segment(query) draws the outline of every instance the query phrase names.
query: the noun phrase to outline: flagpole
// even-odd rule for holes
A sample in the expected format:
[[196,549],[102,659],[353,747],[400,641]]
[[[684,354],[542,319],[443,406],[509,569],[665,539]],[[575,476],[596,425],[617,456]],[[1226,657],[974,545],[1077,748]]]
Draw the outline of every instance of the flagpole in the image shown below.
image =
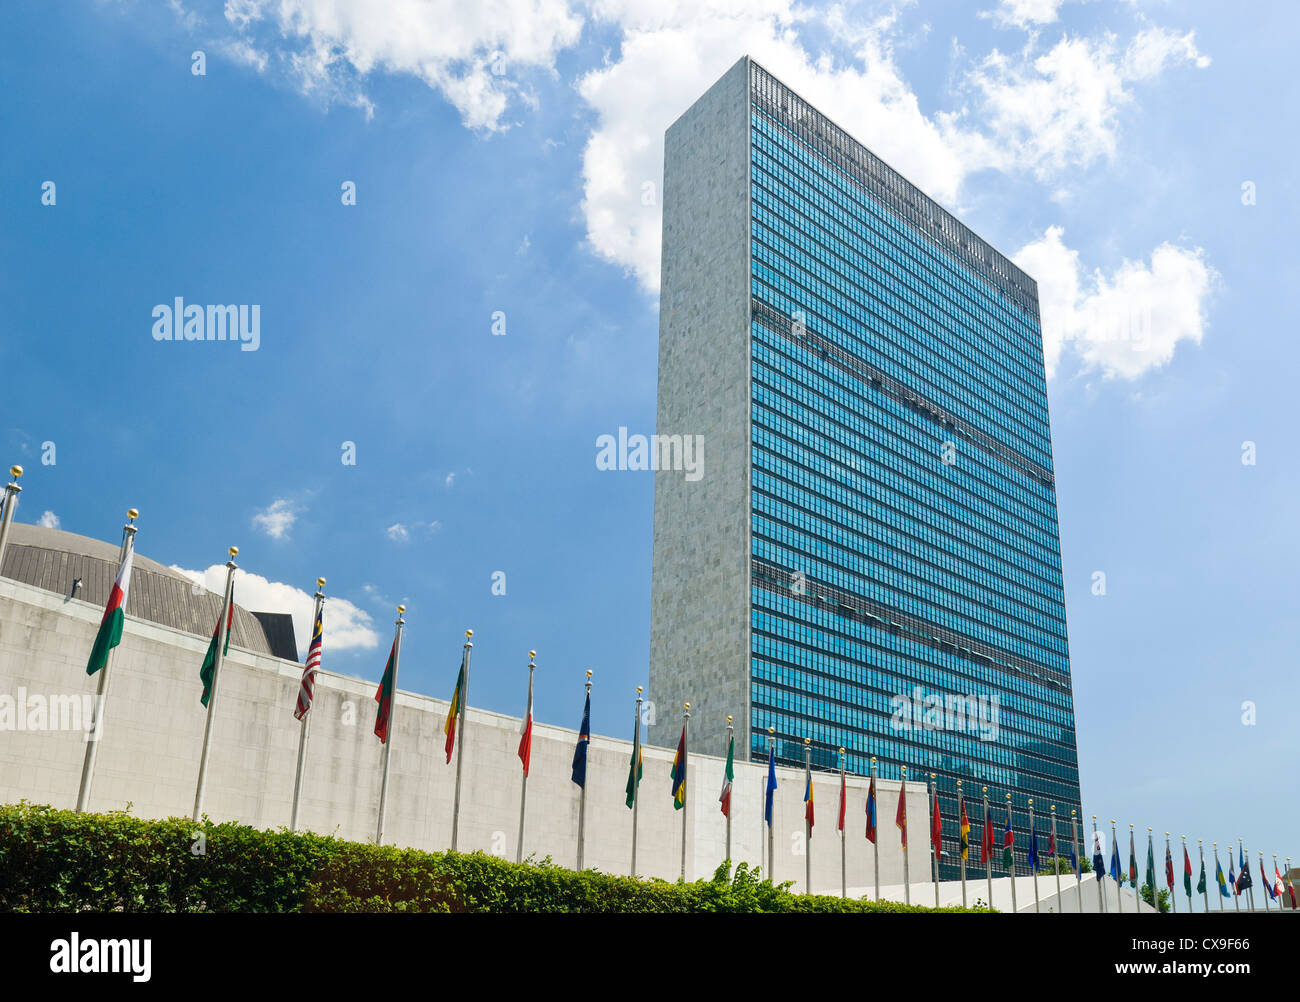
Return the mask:
[[[102,737],[109,675],[116,650],[115,646],[108,653],[104,666],[99,672],[93,722],[86,736],[86,748],[76,810],[82,814],[87,808],[96,761],[99,742]],[[132,508],[127,511],[128,521],[123,527],[123,534],[119,552],[119,567],[134,546],[134,538],[138,528],[133,524],[139,512]],[[8,496],[5,508],[5,520],[11,517],[16,491]],[[21,474],[21,467],[15,467],[11,471],[16,470],[15,479]],[[122,611],[125,617],[125,604]]]
[[870,761],[870,773],[871,785],[876,794],[875,801],[875,839],[873,843],[873,862],[875,897],[876,902],[880,900],[879,859],[879,851],[878,844],[880,836],[879,827],[879,790],[874,786],[877,773],[877,757],[873,755]]
[[1153,830],[1149,825],[1148,830],[1148,855],[1150,878],[1152,885],[1153,898],[1152,905],[1156,914],[1159,914],[1158,899],[1158,890],[1154,866]]
[[[805,827],[806,831],[805,844],[805,894],[811,894],[811,848],[812,826],[807,817],[807,811],[805,807]],[[805,751],[805,768],[806,790],[809,798],[812,798],[811,783],[811,738],[805,737],[804,741]]]
[[[1263,888],[1264,892],[1263,896],[1264,900],[1266,913],[1271,911],[1271,896],[1268,892],[1267,888]],[[1261,880],[1267,880],[1263,872],[1263,863],[1264,855],[1262,851],[1259,851],[1260,862]]]
[[683,883],[686,879],[687,837],[687,826],[689,806],[688,766],[689,754],[688,732],[690,715],[690,703],[686,701],[683,705],[683,731],[682,744],[683,748],[682,775],[683,800],[682,813],[681,865],[679,878]]
[[[528,776],[528,768],[524,767],[521,788],[520,817],[517,844],[517,862],[522,864],[522,855],[524,839],[526,813],[525,815]],[[530,725],[533,709],[534,681],[536,650],[529,650],[529,680],[525,723],[526,727]],[[635,842],[634,840],[633,861],[635,863]],[[529,749],[529,758],[531,758],[531,743]]]
[[1135,899],[1134,908],[1135,913],[1140,914],[1140,906],[1142,901],[1140,893],[1139,874],[1137,867],[1135,844],[1135,825],[1130,822],[1130,868],[1129,877],[1133,887]]
[[[1033,800],[1029,797],[1028,805],[1030,836],[1030,845],[1035,848],[1035,856],[1037,856],[1036,845],[1036,834],[1033,809]],[[1036,859],[1031,865],[1033,880],[1036,913],[1041,913],[1037,873],[1038,867]]]
[[[1285,908],[1285,904],[1280,895],[1278,898],[1279,912],[1283,913]],[[1272,858],[1273,858],[1275,866],[1275,878],[1278,871],[1277,858],[1275,853]],[[1281,888],[1283,895],[1285,892],[1285,887]],[[1208,909],[1208,903],[1207,905],[1207,911]]]
[[[1291,876],[1292,869],[1290,856],[1285,859],[1288,865],[1287,882],[1290,888],[1294,889],[1294,881]],[[1292,907],[1293,911],[1296,910],[1296,900],[1293,894],[1293,890],[1288,891],[1288,895],[1292,897]]]
[[[939,863],[938,858],[941,847],[942,834],[938,845],[934,843],[935,820],[933,816],[930,821],[931,837],[931,850],[933,861],[932,867],[933,871],[935,898],[935,907],[939,908]],[[932,772],[927,783],[931,810],[935,816],[939,816],[937,781],[936,773]]]
[[[580,788],[580,795],[578,829],[577,860],[577,871],[582,872],[584,868],[585,838],[586,772],[584,764],[583,782]],[[587,669],[585,687],[587,700],[590,699],[592,670]],[[591,745],[588,742],[588,753]],[[578,740],[581,741],[581,733]]]
[[965,853],[963,853],[961,844],[962,834],[962,820],[964,807],[963,790],[963,782],[959,779],[957,783],[958,809],[959,859],[960,878],[962,889],[962,906],[967,908],[966,862],[966,858],[969,854],[969,833],[965,833],[966,847]]
[[1208,901],[1208,876],[1205,872],[1205,864],[1203,848],[1203,840],[1198,839],[1198,849],[1201,866],[1201,873],[1204,878],[1202,893],[1205,913],[1209,914],[1210,911]]
[[1076,821],[1077,810],[1071,809],[1071,839],[1075,857],[1076,895],[1078,913],[1082,914],[1082,899],[1081,860]]
[[842,898],[847,898],[846,836],[847,818],[846,762],[846,748],[841,745],[839,752],[841,763],[841,795],[842,799],[841,810],[842,821],[840,825],[841,847],[841,854]]
[[991,832],[987,829],[992,822],[992,816],[988,811],[988,786],[984,786],[984,831],[982,835],[984,841],[989,843],[988,852],[988,859],[984,861],[984,879],[988,881],[988,907],[993,907],[993,846],[991,840]]
[[464,749],[467,739],[467,710],[473,630],[468,628],[465,632],[466,641],[463,647],[463,659],[462,663],[463,683],[460,694],[458,741],[456,754],[457,758],[451,841],[451,850],[457,852],[459,819],[462,783]]
[[17,497],[22,489],[18,482],[24,471],[20,465],[13,465],[10,469],[10,473],[13,479],[4,486],[4,501],[3,516],[0,520],[0,568],[3,568],[3,559],[10,527],[17,504]]
[[1007,819],[1007,829],[1012,835],[1012,843],[1009,849],[1009,871],[1012,899],[1012,913],[1018,913],[1016,878],[1014,852],[1014,834],[1012,810],[1012,795],[1009,791],[1006,795]]
[[1055,805],[1050,805],[1051,823],[1051,835],[1052,863],[1055,876],[1057,895],[1057,911],[1063,913],[1064,908],[1060,880],[1059,865],[1056,861],[1057,857],[1056,850],[1056,828]]
[[[1217,841],[1212,843],[1214,858],[1216,865],[1216,884],[1219,884],[1218,878],[1221,872],[1220,864],[1217,852]],[[1219,885],[1218,891],[1216,895],[1218,897],[1219,911],[1224,912],[1224,906],[1222,905],[1223,895],[1223,891],[1226,885],[1226,879],[1224,884]]]
[[[1167,884],[1169,881],[1168,876],[1168,872],[1172,865],[1172,860],[1169,841],[1170,833],[1166,831],[1166,862]],[[1174,887],[1171,884],[1168,888],[1171,904],[1171,914],[1177,914],[1176,901],[1176,895]]]
[[[905,827],[900,833],[902,841],[902,849],[904,869],[905,903],[910,905],[910,880],[908,850],[906,842],[906,831]],[[903,805],[905,826],[906,824],[906,775],[907,769],[906,765],[901,765],[901,776],[900,797]]]
[[[1248,902],[1248,910],[1254,912],[1256,909],[1253,896],[1253,879],[1247,888]],[[1239,837],[1239,860],[1244,860],[1246,869],[1250,866],[1248,858],[1244,856],[1244,842]]]
[[[1099,907],[1099,912],[1105,913],[1105,907],[1102,884],[1103,874],[1095,872],[1095,879],[1098,891]],[[1098,841],[1097,816],[1093,814],[1094,845],[1098,848],[1100,848]],[[1096,869],[1096,853],[1093,860],[1094,872]]]
[[394,733],[392,722],[395,711],[397,695],[397,676],[399,666],[401,641],[404,623],[403,615],[405,610],[405,605],[397,605],[396,610],[398,615],[395,624],[395,636],[392,656],[393,660],[393,676],[391,682],[391,692],[388,704],[388,714],[385,724],[381,771],[381,786],[375,842],[377,846],[382,844],[386,815],[386,806],[389,775],[390,756]]
[[[730,804],[728,804],[728,809],[726,815],[726,859],[729,863],[732,859],[732,825]],[[728,749],[730,753],[734,739],[734,731],[733,716],[727,715]]]
[[[301,789],[304,774],[311,712],[310,705],[301,718],[299,744],[291,816],[291,831],[297,832],[299,822]],[[324,598],[323,588],[327,580],[323,576],[317,579],[317,590],[314,596],[315,603],[312,623],[314,632],[316,622],[321,616]]]
[[[772,832],[772,827],[776,822],[776,793],[772,797],[772,813],[767,820],[767,881],[776,881],[776,838]],[[776,754],[776,726],[771,726],[767,731],[767,741],[768,763],[775,759],[771,757]],[[763,784],[763,801],[767,802],[767,781],[764,777]]]
[[223,648],[227,642],[227,635],[233,586],[233,576],[237,566],[234,559],[238,554],[238,548],[232,545],[228,550],[230,558],[226,564],[227,574],[223,600],[219,613],[218,627],[201,754],[192,821],[200,823],[206,783],[207,769],[220,673],[223,662]]
[[[1122,875],[1116,879],[1117,909],[1117,914],[1122,914],[1123,910],[1122,901]],[[1112,848],[1113,858],[1118,860],[1118,847],[1116,829],[1116,821],[1112,818]]]
[[[637,750],[639,746],[641,717],[643,698],[643,686],[636,686],[637,695],[635,709],[633,761],[630,766],[630,775],[632,786],[632,807],[633,817],[631,852],[631,876],[636,877],[636,858],[638,827],[639,785]],[[728,817],[728,827],[730,822]]]

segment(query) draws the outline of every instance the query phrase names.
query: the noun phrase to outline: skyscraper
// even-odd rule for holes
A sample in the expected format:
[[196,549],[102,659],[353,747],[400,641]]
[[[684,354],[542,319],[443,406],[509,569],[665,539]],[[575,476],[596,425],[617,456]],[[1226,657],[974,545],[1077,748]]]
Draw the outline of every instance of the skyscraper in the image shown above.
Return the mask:
[[649,740],[664,746],[676,737],[683,702],[692,703],[692,734],[721,745],[728,713],[736,718],[738,746],[754,759],[767,757],[768,727],[774,728],[778,760],[802,763],[804,737],[811,737],[815,767],[834,768],[842,744],[852,772],[865,773],[874,754],[884,777],[922,780],[935,771],[952,834],[957,778],[976,802],[984,784],[997,805],[1013,791],[1016,827],[1026,827],[1025,798],[1032,795],[1043,828],[1053,803],[1067,838],[1069,810],[1079,807],[1078,768],[1044,362],[1036,283],[959,221],[757,64],[744,57],[668,129],[665,142],[658,433],[700,436],[702,475],[691,479],[661,463],[656,473],[650,691],[656,709]]

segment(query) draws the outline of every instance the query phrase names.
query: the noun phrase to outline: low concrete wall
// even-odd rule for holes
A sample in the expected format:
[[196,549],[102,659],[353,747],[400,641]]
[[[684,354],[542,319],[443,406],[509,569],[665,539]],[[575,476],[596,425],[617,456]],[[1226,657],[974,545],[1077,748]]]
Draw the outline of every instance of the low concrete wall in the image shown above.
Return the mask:
[[[198,677],[207,641],[182,632],[128,618],[122,643],[115,652],[90,810],[124,809],[145,817],[191,815],[205,720]],[[210,816],[266,828],[289,824],[299,728],[292,714],[301,672],[300,665],[231,648],[220,682],[204,810]],[[304,828],[362,842],[375,838],[382,744],[373,736],[376,684],[323,672],[316,687],[301,819]],[[0,704],[26,697],[93,696],[97,682],[84,671],[102,609],[8,579],[0,579]],[[395,716],[385,842],[435,850],[450,844],[455,766],[444,762],[445,701],[399,691]],[[518,829],[521,770],[517,754],[521,720],[469,708],[458,848],[491,852],[513,859]],[[535,724],[524,853],[572,867],[576,862],[579,789],[570,779],[575,730]],[[0,729],[0,803],[24,799],[69,808],[75,806],[85,746],[83,731],[67,729]],[[624,804],[631,742],[593,735],[588,762],[585,864],[605,872],[628,873],[632,816]],[[671,751],[647,746],[639,809],[638,872],[675,880],[681,865],[682,817],[670,800]],[[688,781],[686,873],[689,879],[709,876],[725,856],[725,822],[718,805],[724,762],[720,757],[692,754]],[[774,830],[776,879],[805,884],[803,770],[779,768]],[[733,859],[758,865],[767,848],[763,812],[765,764],[736,763],[733,797]],[[813,841],[813,889],[839,894],[838,775],[814,776],[818,822]],[[867,780],[848,778],[848,886],[872,887],[872,845],[863,838]],[[878,782],[881,886],[902,884],[902,852],[894,820],[899,784]],[[909,788],[910,867],[913,884],[929,874],[925,788]]]

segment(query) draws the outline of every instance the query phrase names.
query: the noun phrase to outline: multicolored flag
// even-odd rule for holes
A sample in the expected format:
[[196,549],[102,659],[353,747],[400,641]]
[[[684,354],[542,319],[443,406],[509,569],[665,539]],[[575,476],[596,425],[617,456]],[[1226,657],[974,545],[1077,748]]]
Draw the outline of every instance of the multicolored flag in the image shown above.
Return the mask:
[[734,778],[734,758],[735,740],[733,735],[730,739],[721,793],[719,799],[721,812],[725,817],[730,817],[731,796]]
[[877,805],[875,779],[874,775],[871,775],[867,800],[865,809],[866,819],[865,837],[875,845],[877,836]]
[[464,660],[462,660],[453,696],[444,727],[446,763],[450,763],[455,745],[457,725],[463,702],[463,691],[465,676]]
[[590,741],[590,690],[587,690],[583,715],[578,738],[572,762],[572,771],[571,776],[572,782],[584,789],[587,767],[587,754]]
[[1253,881],[1250,874],[1248,864],[1245,862],[1243,853],[1241,866],[1237,878],[1236,885],[1238,895],[1247,890],[1253,887]]
[[1156,894],[1157,881],[1152,842],[1149,834],[1148,853],[1146,864],[1146,880],[1148,885],[1152,888],[1153,894]]
[[778,787],[775,769],[775,744],[773,743],[770,749],[768,774],[765,792],[765,823],[771,826],[773,822],[774,795]]
[[1110,876],[1118,884],[1122,884],[1124,877],[1121,867],[1117,841],[1112,846],[1112,853],[1110,865]]
[[1192,868],[1188,854],[1184,845],[1184,882],[1186,894],[1190,900],[1192,892],[1192,886],[1191,882],[1192,874]]
[[1285,892],[1284,889],[1282,877],[1275,861],[1275,872],[1274,895],[1275,900],[1283,897]]
[[986,800],[984,814],[984,822],[982,835],[981,856],[980,860],[981,864],[989,864],[993,856],[994,838],[993,828]]
[[379,705],[374,730],[374,734],[379,737],[382,743],[386,743],[393,702],[395,675],[396,638],[392,646],[381,681],[376,693],[375,698]]
[[[212,637],[199,673],[203,686],[201,702],[204,707],[208,706],[210,698],[215,667],[222,616],[219,610]],[[222,657],[228,656],[229,649],[231,628],[233,624],[233,586],[231,599],[226,611],[226,626]]]
[[1130,831],[1130,852],[1128,876],[1131,886],[1137,889],[1138,883],[1138,868],[1135,851],[1134,834],[1132,828]]
[[1227,887],[1227,881],[1222,870],[1221,865],[1216,856],[1216,881],[1219,887],[1219,891],[1222,897],[1229,897],[1229,893]]
[[1057,849],[1056,842],[1056,815],[1052,812],[1049,836],[1049,842],[1048,851],[1049,857],[1055,861]]
[[1272,885],[1268,880],[1263,863],[1263,858],[1261,855],[1260,860],[1260,868],[1262,885],[1269,895],[1270,899],[1275,899],[1276,895]]
[[1237,878],[1234,871],[1234,864],[1231,858],[1230,848],[1229,851],[1229,864],[1228,883],[1232,886],[1234,894],[1239,895],[1240,892],[1237,886]]
[[1038,846],[1036,827],[1031,827],[1027,861],[1031,871],[1036,871],[1039,865]]
[[[626,793],[625,804],[630,810],[635,805],[638,788],[643,775],[643,754],[640,737],[640,721],[637,719],[634,734],[634,739],[629,768],[629,773],[625,789]],[[729,783],[723,788],[729,802]],[[728,763],[728,770],[730,771],[731,760],[729,756]]]
[[671,774],[674,809],[679,810],[684,807],[686,792],[686,729],[684,724],[672,766]]
[[1207,876],[1205,864],[1203,856],[1202,856],[1198,883],[1196,889],[1198,893],[1204,895],[1207,890]]
[[1167,844],[1165,865],[1166,873],[1166,880],[1168,889],[1172,892],[1174,885],[1174,871],[1171,850]]
[[128,543],[127,551],[121,563],[107,602],[87,665],[87,675],[93,675],[106,666],[110,651],[120,643],[124,624],[124,610],[128,597],[134,552],[133,546]]
[[1290,868],[1288,872],[1284,877],[1287,891],[1290,897],[1292,909],[1297,911],[1297,893],[1291,878]]
[[896,813],[896,825],[900,829],[901,837],[901,844],[902,848],[907,849],[907,843],[906,789],[905,786],[906,781],[904,776],[902,781]]
[[1012,810],[1008,802],[1006,822],[1003,837],[1003,867],[1009,871],[1013,868],[1014,857],[1013,851],[1014,843],[1014,833],[1012,827]]
[[969,860],[970,830],[970,825],[967,815],[964,800],[961,807],[959,827],[960,829],[960,858],[963,860]]
[[1098,831],[1094,830],[1093,835],[1094,853],[1092,862],[1094,874],[1099,881],[1103,880],[1105,876],[1105,862],[1103,854],[1103,835]]
[[806,776],[806,788],[804,800],[806,805],[805,818],[808,828],[808,834],[811,836],[815,816],[813,790],[811,783],[811,775]]
[[1081,869],[1079,860],[1076,856],[1073,839],[1069,848],[1071,869],[1077,876],[1081,876]]
[[315,617],[311,640],[300,684],[300,688],[294,715],[300,721],[311,708],[314,695],[314,684],[321,662],[323,631],[323,608]]

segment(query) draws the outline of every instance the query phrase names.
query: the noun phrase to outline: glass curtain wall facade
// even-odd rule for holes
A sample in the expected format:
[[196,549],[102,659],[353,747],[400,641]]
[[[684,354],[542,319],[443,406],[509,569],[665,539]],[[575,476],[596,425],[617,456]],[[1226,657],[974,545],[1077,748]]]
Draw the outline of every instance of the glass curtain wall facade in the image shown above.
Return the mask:
[[[749,61],[750,361],[750,756],[766,760],[769,727],[774,728],[778,761],[802,766],[804,738],[811,736],[815,768],[836,769],[841,745],[851,773],[866,774],[875,755],[880,776],[897,780],[906,764],[910,786],[936,774],[944,826],[943,876],[956,873],[956,780],[963,780],[973,843],[968,873],[977,873],[985,785],[996,831],[995,875],[999,875],[1007,792],[1012,792],[1017,860],[1023,867],[1028,846],[1027,798],[1033,798],[1042,857],[1046,857],[1050,807],[1056,805],[1058,855],[1068,855],[1070,811],[1080,809],[1079,780],[1046,384],[1036,284],[957,220],[756,64]],[[894,803],[880,804],[881,829],[892,830]],[[924,819],[912,819],[911,839],[925,838]]]

